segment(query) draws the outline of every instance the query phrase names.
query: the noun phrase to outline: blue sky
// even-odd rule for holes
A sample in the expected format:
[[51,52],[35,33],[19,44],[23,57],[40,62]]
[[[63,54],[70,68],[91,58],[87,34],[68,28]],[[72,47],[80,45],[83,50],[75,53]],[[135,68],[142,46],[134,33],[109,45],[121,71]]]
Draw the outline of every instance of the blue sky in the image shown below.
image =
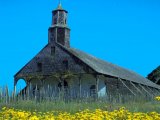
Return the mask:
[[[69,25],[71,29],[71,46],[82,50],[104,60],[108,61],[123,67],[134,71],[144,76],[145,76],[149,73],[159,65],[160,65],[160,51],[159,47],[160,43],[160,0],[90,0],[76,0],[72,1],[66,0],[62,0],[62,5],[64,9],[68,10],[69,14]],[[21,68],[43,48],[47,44],[48,38],[48,28],[51,24],[51,11],[57,7],[58,0],[13,0],[0,0],[0,71],[0,86],[8,85],[12,90],[14,78],[13,77],[16,72]]]

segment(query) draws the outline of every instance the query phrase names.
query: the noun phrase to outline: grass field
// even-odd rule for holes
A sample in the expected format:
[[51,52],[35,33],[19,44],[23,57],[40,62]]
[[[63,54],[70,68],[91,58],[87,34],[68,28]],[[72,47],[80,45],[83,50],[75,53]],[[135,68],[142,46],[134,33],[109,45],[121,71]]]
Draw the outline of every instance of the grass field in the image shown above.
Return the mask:
[[88,109],[92,111],[92,110],[99,109],[110,111],[112,111],[119,108],[124,107],[130,111],[133,112],[152,112],[152,111],[156,112],[160,112],[160,102],[155,101],[149,102],[132,102],[128,102],[121,104],[123,103],[112,103],[96,101],[97,102],[70,102],[66,103],[62,101],[56,102],[47,101],[41,102],[40,103],[35,101],[27,100],[29,101],[23,100],[22,101],[7,103],[8,104],[2,103],[0,103],[0,108],[6,107],[9,108],[22,109],[20,110],[30,111],[32,112],[36,110],[39,112],[46,112],[51,111],[53,110],[66,112],[66,111],[70,113],[75,113],[79,111],[84,111],[82,110]]

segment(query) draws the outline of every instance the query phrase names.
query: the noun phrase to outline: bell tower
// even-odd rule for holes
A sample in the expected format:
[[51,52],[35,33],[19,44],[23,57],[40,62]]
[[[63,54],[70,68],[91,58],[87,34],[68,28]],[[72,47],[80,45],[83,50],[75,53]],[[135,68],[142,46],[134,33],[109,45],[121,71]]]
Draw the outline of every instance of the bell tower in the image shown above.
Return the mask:
[[52,24],[49,28],[48,33],[48,40],[49,44],[53,44],[53,46],[55,42],[56,42],[66,47],[70,47],[70,30],[68,26],[67,25],[67,16],[68,12],[62,8],[62,6],[60,2],[57,8],[57,9],[52,11]]

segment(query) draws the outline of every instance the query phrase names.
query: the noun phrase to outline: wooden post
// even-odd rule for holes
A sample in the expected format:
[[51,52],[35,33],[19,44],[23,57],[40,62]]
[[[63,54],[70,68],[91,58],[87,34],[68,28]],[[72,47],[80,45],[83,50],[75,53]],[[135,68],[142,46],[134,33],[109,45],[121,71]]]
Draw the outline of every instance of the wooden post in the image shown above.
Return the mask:
[[29,95],[30,91],[28,90],[30,90],[29,86],[30,88],[30,81],[27,81],[27,85],[26,88],[27,86],[26,91],[26,98],[28,101],[30,97],[30,93]]
[[100,76],[96,75],[96,98],[98,98],[99,85],[99,77]]
[[82,75],[80,73],[78,80],[79,78],[79,98],[81,98],[81,81]]
[[35,93],[34,97],[36,102],[37,102],[37,94],[38,88],[36,83],[35,89]]
[[60,79],[62,87],[60,93],[60,99],[63,100],[64,100],[65,95],[64,84],[64,78],[62,78],[62,74],[59,79]]
[[15,87],[18,81],[17,79],[18,78],[14,79],[14,87]]

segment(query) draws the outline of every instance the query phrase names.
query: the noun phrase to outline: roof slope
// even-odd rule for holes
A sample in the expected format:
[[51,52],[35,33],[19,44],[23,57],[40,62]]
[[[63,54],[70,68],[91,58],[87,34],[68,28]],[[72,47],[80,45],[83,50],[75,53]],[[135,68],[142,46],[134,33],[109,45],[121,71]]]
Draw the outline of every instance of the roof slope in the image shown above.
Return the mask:
[[157,85],[151,81],[134,72],[118,66],[113,64],[99,59],[93,56],[79,50],[74,48],[67,48],[60,45],[62,47],[75,56],[85,63],[97,72],[105,75],[108,75],[123,79],[128,80],[133,82],[138,83],[152,87],[160,89],[160,86],[158,85]]

